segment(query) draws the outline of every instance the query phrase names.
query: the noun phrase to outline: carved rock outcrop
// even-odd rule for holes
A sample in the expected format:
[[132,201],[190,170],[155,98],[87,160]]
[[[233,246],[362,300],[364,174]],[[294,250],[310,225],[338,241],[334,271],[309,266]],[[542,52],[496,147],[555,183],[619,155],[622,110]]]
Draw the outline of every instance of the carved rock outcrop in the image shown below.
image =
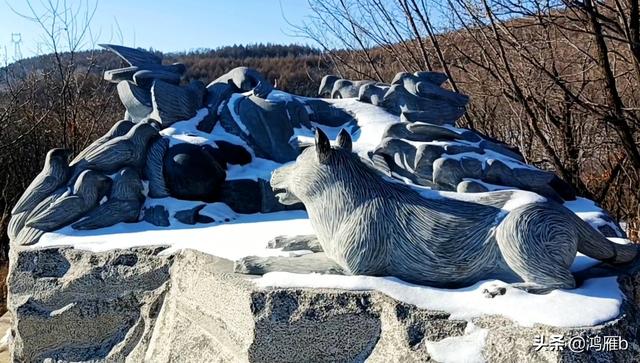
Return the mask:
[[[539,362],[634,361],[640,352],[636,343],[639,331],[638,296],[636,292],[640,283],[638,276],[621,278],[621,288],[626,297],[619,318],[597,326],[581,328],[560,328],[543,325],[522,327],[501,316],[487,316],[466,320],[453,319],[445,312],[420,309],[375,291],[355,291],[295,288],[279,289],[257,287],[248,276],[231,273],[233,262],[190,250],[169,256],[161,255],[162,246],[96,253],[84,252],[66,248],[47,248],[14,253],[9,278],[9,309],[13,316],[12,327],[14,342],[12,357],[17,362],[42,361],[49,358],[59,362],[82,361],[146,361],[161,362],[184,361],[194,362],[217,361],[255,362],[292,361],[398,362],[441,361],[442,353],[437,347],[456,343],[468,349],[470,344],[479,344],[476,348],[478,356],[489,362],[515,361],[522,362]],[[575,352],[568,349],[536,349],[534,345],[538,336],[584,337],[620,336],[629,343],[625,350]]]

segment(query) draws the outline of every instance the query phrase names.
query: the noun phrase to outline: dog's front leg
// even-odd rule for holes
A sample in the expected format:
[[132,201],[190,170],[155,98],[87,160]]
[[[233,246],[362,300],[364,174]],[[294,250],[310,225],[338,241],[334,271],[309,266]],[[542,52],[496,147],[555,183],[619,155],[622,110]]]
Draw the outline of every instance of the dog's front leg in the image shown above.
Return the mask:
[[283,251],[309,250],[313,252],[323,252],[323,250],[316,236],[317,235],[297,235],[293,236],[278,236],[269,241],[266,248],[282,248],[282,252]]
[[333,274],[343,274],[342,268],[323,253],[313,253],[295,257],[286,257],[280,256],[270,257],[248,256],[234,262],[234,272],[243,274],[260,275],[270,272],[312,273]]

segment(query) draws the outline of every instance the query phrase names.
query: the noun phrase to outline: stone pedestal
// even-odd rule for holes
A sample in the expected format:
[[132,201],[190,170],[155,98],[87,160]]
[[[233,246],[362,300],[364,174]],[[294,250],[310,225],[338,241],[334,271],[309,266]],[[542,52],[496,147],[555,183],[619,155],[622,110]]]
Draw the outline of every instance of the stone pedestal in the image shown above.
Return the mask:
[[[620,278],[621,288],[627,297],[620,318],[600,326],[568,329],[544,326],[520,327],[501,317],[489,316],[467,321],[450,319],[447,313],[418,309],[377,292],[306,289],[261,289],[251,282],[252,277],[231,273],[233,262],[190,250],[171,256],[161,255],[162,247],[94,253],[67,248],[13,249],[9,282],[9,302],[14,338],[11,357],[18,362],[36,362],[51,358],[55,361],[164,362],[305,362],[309,361],[370,362],[405,362],[440,361],[440,356],[431,348],[444,340],[463,342],[472,324],[475,330],[485,329],[486,335],[482,356],[489,362],[550,362],[633,361],[639,357],[637,304],[640,300],[638,276]],[[549,336],[559,334],[567,337],[620,335],[629,342],[627,351],[579,353],[568,351],[534,350],[535,335]]]

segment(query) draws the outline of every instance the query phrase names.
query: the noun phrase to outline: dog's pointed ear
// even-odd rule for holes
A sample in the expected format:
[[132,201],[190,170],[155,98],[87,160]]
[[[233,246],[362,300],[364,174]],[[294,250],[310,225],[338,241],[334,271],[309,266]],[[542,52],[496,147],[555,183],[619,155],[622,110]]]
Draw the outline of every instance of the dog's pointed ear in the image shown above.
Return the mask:
[[318,156],[319,162],[323,162],[327,160],[331,152],[331,147],[330,142],[326,134],[320,129],[316,128],[315,136],[315,140],[316,152]]
[[347,151],[351,152],[352,150],[352,140],[350,134],[344,129],[342,129],[339,134],[337,138],[337,143],[339,147]]

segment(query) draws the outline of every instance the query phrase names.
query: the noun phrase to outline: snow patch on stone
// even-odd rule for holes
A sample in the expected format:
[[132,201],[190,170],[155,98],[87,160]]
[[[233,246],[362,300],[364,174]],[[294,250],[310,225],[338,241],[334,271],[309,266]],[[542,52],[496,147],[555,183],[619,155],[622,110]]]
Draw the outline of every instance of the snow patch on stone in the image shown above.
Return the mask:
[[408,283],[393,277],[349,276],[310,274],[297,274],[281,272],[268,273],[254,281],[261,288],[322,288],[364,291],[378,291],[395,299],[424,309],[443,311],[451,314],[450,319],[469,320],[482,316],[493,315],[503,316],[522,326],[530,327],[536,324],[542,324],[560,327],[570,327],[593,326],[613,319],[618,316],[623,296],[614,277],[587,280],[582,287],[571,290],[555,290],[545,295],[531,294],[515,288],[508,288],[505,295],[492,298],[486,298],[482,290],[497,286],[508,286],[504,282],[493,280],[481,281],[469,287],[458,289],[441,289]]
[[427,350],[432,358],[436,361],[444,363],[481,363],[486,362],[481,352],[484,348],[488,330],[479,328],[469,322],[465,330],[465,335],[452,337],[448,337],[437,342],[427,341],[425,343]]

